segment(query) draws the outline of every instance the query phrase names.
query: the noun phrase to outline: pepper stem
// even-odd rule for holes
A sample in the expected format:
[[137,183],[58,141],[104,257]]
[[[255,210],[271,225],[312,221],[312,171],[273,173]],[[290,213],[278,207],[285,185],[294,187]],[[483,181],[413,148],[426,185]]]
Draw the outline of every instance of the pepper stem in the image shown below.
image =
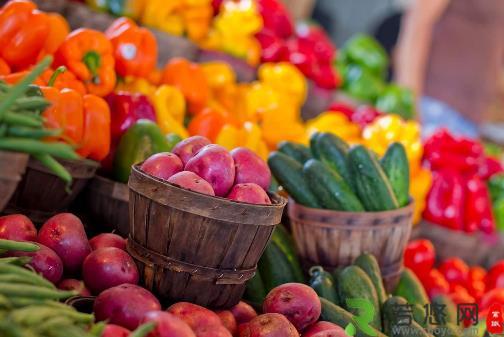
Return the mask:
[[82,60],[87,67],[90,72],[91,72],[92,78],[92,83],[95,84],[99,84],[100,80],[100,79],[98,75],[98,69],[100,68],[101,62],[101,58],[100,54],[95,51],[89,51],[84,55],[83,60]]
[[50,78],[48,82],[48,86],[51,87],[53,87],[56,80],[58,76],[68,70],[67,69],[65,66],[60,66],[54,71]]

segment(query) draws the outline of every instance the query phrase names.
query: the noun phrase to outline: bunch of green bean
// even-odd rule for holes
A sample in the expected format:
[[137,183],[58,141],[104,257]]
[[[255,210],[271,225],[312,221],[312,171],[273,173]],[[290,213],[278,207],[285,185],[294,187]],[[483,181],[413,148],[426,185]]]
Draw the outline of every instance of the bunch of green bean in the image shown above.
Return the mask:
[[41,138],[57,136],[61,130],[49,130],[44,128],[44,120],[40,113],[51,104],[42,96],[39,88],[31,84],[52,62],[52,56],[47,56],[24,78],[20,82],[13,86],[0,82],[0,150],[20,152],[30,154],[63,180],[69,184],[72,178],[68,172],[54,157],[66,159],[78,159],[79,157],[70,145],[56,142],[52,143],[43,142]]
[[[2,257],[0,261],[0,336],[5,337],[100,337],[105,326],[104,322],[94,324],[94,315],[78,312],[72,307],[57,301],[76,295],[75,291],[64,291],[56,289],[53,284],[34,272],[23,267],[30,260],[25,257]],[[0,240],[0,251],[35,251],[40,248],[35,244],[24,242],[16,242],[8,240]],[[130,337],[145,337],[154,327],[154,323],[146,323],[131,333]]]

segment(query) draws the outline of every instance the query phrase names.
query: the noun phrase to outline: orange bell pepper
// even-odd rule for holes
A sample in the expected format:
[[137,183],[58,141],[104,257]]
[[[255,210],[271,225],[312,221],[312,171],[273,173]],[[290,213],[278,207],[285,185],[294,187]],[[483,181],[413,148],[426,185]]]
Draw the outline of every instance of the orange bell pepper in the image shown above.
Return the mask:
[[205,108],[204,110],[194,117],[191,121],[188,126],[188,131],[191,136],[196,135],[200,135],[208,138],[213,142],[215,142],[223,126],[227,124],[236,125],[236,121],[231,118],[228,113],[214,109],[210,108]]
[[181,58],[176,58],[169,61],[164,68],[161,83],[166,84],[173,85],[181,90],[189,105],[189,113],[196,114],[204,108],[210,97],[210,89],[207,82],[205,74],[201,67],[197,64]]
[[113,91],[116,83],[115,65],[112,45],[104,34],[95,30],[85,28],[81,28],[72,32],[65,40],[58,50],[55,55],[55,64],[58,66],[64,65],[80,79],[84,82],[89,93],[102,97]]
[[0,58],[0,75],[2,76],[7,75],[11,73],[11,70],[8,64],[4,60]]
[[[17,83],[29,74],[29,71],[19,71],[21,72],[16,72],[4,75],[0,75],[0,79],[8,84],[15,84]],[[31,84],[40,85],[45,85],[45,82],[40,78],[42,77],[37,77],[33,83]]]
[[42,86],[40,88],[44,96],[51,104],[42,114],[45,120],[45,126],[49,129],[61,129],[62,133],[59,137],[65,141],[78,146],[81,142],[83,137],[84,121],[84,116],[83,109],[84,105],[82,96],[74,90],[70,89],[64,89],[60,90],[54,87]]
[[65,70],[63,71],[48,69],[42,73],[41,78],[44,82],[43,86],[49,86],[54,87],[61,90],[65,88],[73,89],[82,95],[86,94],[86,89],[83,83],[77,79],[75,75],[69,71]]
[[138,26],[129,18],[123,17],[114,21],[106,31],[105,34],[112,44],[114,50],[115,62],[115,68],[118,74],[123,77],[127,76],[146,77],[154,70],[157,60],[157,42],[152,32],[147,29]]
[[45,46],[48,37],[50,32],[50,25],[47,14],[38,11],[36,6],[33,2],[21,0],[18,0],[9,2],[0,9],[0,44],[1,48],[0,55],[14,70],[23,70],[32,65],[37,61],[39,55]]
[[110,150],[111,136],[110,128],[111,120],[111,116],[109,106],[105,100],[95,95],[88,94],[83,96],[84,120],[84,125],[83,136],[80,148],[76,152],[83,157],[99,161],[103,160],[108,154]]
[[68,23],[64,17],[59,14],[55,13],[47,13],[47,17],[49,25],[49,33],[45,42],[43,49],[39,55],[39,59],[41,59],[45,56],[50,54],[54,54],[70,32],[70,28]]

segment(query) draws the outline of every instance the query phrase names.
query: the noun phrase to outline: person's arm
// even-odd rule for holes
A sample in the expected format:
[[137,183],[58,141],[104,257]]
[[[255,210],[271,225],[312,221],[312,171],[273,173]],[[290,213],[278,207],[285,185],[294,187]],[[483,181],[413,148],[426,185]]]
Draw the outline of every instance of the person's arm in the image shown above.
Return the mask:
[[405,14],[402,21],[398,45],[396,53],[395,74],[395,80],[400,84],[412,89],[416,97],[420,97],[422,93],[426,69],[432,38],[432,32],[434,25],[443,13],[448,5],[450,0],[416,0],[410,7]]

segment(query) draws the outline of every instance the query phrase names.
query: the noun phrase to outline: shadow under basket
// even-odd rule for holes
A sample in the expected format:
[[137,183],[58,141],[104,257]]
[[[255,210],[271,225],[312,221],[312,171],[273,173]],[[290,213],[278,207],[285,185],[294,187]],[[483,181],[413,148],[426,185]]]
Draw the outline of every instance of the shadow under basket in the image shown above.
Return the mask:
[[24,173],[25,172],[29,157],[27,154],[18,152],[0,151],[0,212],[2,211],[12,196],[21,180]]
[[275,227],[280,221],[287,200],[276,195],[270,195],[273,205],[258,205],[235,202],[222,198],[210,196],[181,188],[141,172],[136,164],[129,178],[130,196],[130,236],[128,240],[128,250],[137,263],[145,287],[153,292],[164,301],[189,301],[197,304],[214,308],[229,308],[239,302],[245,289],[245,284],[255,273],[257,263],[269,241]]
[[66,183],[35,159],[30,158],[27,169],[13,196],[7,206],[6,213],[23,213],[36,223],[42,223],[50,217],[59,212],[64,211],[82,190],[94,175],[99,164],[95,162],[87,160],[58,160],[69,172],[73,179],[68,192],[66,189]]
[[288,212],[296,245],[304,266],[320,265],[329,270],[342,266],[350,265],[361,253],[371,253],[376,257],[381,269],[386,288],[393,289],[397,282],[402,271],[403,254],[411,233],[413,210],[413,203],[400,209],[380,212],[347,212],[310,208],[296,204],[291,198],[288,205]]
[[93,222],[107,227],[107,229],[116,230],[120,236],[127,237],[129,233],[129,190],[126,184],[113,181],[107,178],[100,176],[95,176],[87,186],[83,193],[86,206],[86,211],[93,221]]

